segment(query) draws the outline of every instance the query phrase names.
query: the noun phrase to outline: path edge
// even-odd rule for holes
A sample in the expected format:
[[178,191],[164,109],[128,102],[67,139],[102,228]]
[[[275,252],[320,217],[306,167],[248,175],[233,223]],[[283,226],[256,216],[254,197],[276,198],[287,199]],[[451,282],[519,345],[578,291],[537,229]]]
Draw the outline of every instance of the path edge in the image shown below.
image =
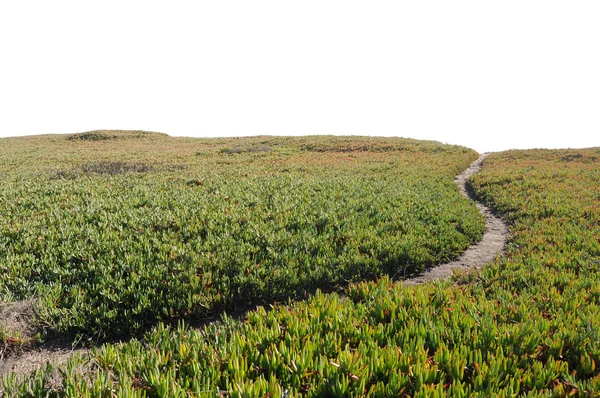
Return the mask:
[[454,181],[459,188],[461,195],[474,202],[480,213],[484,216],[486,230],[481,241],[469,247],[458,259],[430,268],[419,274],[401,281],[406,286],[414,285],[418,285],[438,280],[443,280],[450,279],[455,272],[467,272],[479,268],[492,261],[498,256],[503,254],[510,232],[508,226],[500,217],[496,216],[490,208],[478,200],[474,192],[469,189],[468,182],[471,177],[480,171],[484,164],[484,160],[491,153],[487,152],[480,155],[478,159],[471,163],[469,167],[455,177]]

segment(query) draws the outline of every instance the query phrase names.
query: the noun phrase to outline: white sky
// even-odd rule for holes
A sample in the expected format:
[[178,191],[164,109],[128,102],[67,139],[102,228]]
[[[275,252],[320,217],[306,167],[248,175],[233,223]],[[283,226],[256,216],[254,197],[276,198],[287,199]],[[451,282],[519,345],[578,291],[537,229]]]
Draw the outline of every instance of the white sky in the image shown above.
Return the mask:
[[384,135],[430,139],[468,146],[481,152],[514,148],[600,146],[600,1],[529,1],[525,0],[385,1],[165,1],[0,1],[0,136],[77,132],[95,129],[140,129],[165,132],[171,135],[210,136],[336,134]]

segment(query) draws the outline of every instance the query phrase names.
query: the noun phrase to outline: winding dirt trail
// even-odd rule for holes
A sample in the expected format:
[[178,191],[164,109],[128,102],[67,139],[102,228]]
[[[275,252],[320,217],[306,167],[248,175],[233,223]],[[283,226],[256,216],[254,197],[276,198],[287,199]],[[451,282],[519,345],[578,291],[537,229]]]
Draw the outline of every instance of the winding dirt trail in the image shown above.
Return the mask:
[[455,177],[455,182],[458,186],[462,195],[474,201],[481,214],[485,217],[486,223],[486,231],[482,240],[478,243],[470,247],[456,260],[425,271],[425,272],[416,276],[402,281],[406,285],[417,285],[441,279],[447,279],[452,276],[453,270],[462,271],[466,271],[478,268],[493,260],[496,256],[502,254],[509,234],[508,227],[500,218],[496,217],[488,207],[478,202],[468,190],[466,186],[467,180],[481,169],[484,159],[489,155],[485,152],[464,171]]

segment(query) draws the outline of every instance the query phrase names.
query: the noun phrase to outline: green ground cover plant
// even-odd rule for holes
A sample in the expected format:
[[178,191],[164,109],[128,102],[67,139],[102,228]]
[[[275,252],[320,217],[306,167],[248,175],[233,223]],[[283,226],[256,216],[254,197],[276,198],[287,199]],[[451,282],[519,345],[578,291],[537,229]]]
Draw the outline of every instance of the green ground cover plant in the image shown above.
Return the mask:
[[[470,181],[473,191],[510,221],[512,234],[505,255],[480,270],[450,281],[414,287],[392,282],[386,275],[377,281],[351,283],[342,295],[317,293],[305,301],[275,304],[249,312],[241,323],[225,316],[223,321],[198,330],[181,324],[177,327],[161,325],[147,333],[143,339],[101,347],[89,358],[72,360],[61,374],[51,367],[41,370],[22,383],[7,378],[8,391],[35,396],[51,391],[57,396],[222,396],[240,397],[273,396],[382,396],[440,396],[599,396],[600,386],[600,279],[600,149],[552,150],[511,151],[489,156],[483,170]],[[47,388],[52,380],[56,388]]]
[[[257,308],[238,322],[224,315],[222,322],[199,329],[161,324],[146,333],[143,338],[119,344],[106,344],[87,357],[74,359],[59,370],[49,366],[20,381],[13,377],[3,379],[7,394],[18,396],[107,396],[140,397],[229,396],[233,397],[358,396],[441,396],[599,396],[600,386],[600,275],[600,149],[511,151],[488,156],[483,170],[470,181],[471,189],[511,223],[511,237],[504,255],[477,272],[456,276],[455,280],[421,286],[404,286],[385,276],[376,281],[350,283],[341,294],[317,293],[305,301],[291,301]],[[206,149],[200,149],[198,157],[208,157]],[[245,156],[242,152],[223,156]],[[191,187],[203,183],[190,180]]]
[[328,137],[294,138],[261,137],[242,139],[178,139],[150,132],[96,131],[70,136],[28,137],[2,140],[0,147],[0,298],[3,302],[38,299],[35,322],[48,333],[78,335],[80,339],[97,341],[138,336],[160,321],[175,324],[182,319],[199,319],[230,310],[306,296],[317,289],[338,290],[352,281],[371,280],[384,275],[398,278],[454,258],[483,236],[483,220],[472,204],[460,196],[451,178],[478,156],[474,151],[462,147],[407,139]]

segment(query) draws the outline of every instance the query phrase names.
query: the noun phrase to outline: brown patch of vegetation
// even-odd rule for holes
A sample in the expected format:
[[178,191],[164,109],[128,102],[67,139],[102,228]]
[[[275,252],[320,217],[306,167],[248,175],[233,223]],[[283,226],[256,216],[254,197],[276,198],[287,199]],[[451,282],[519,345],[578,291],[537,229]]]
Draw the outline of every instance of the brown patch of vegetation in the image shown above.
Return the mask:
[[151,171],[152,167],[143,163],[135,163],[113,162],[104,161],[102,162],[90,163],[81,165],[81,169],[85,175],[115,175],[133,172],[140,173]]
[[[0,394],[2,391],[2,379],[5,375],[18,381],[22,380],[28,375],[35,371],[44,370],[48,373],[45,378],[45,389],[49,391],[62,391],[62,379],[60,367],[64,367],[69,359],[75,356],[81,356],[85,359],[85,354],[90,351],[80,348],[75,348],[70,344],[61,341],[48,344],[32,349],[23,351],[0,359]],[[91,370],[89,361],[82,360],[77,366],[74,371],[81,374],[89,374]]]
[[[87,350],[77,347],[74,341],[64,338],[55,338],[43,343],[39,342],[38,337],[42,331],[40,327],[35,325],[34,321],[37,315],[37,301],[32,299],[0,305],[0,396],[2,391],[2,376],[10,374],[18,379],[22,379],[25,375],[42,368],[49,363],[54,367],[64,365],[73,354],[85,354]],[[55,381],[59,384],[60,380],[57,373],[55,377],[47,377],[49,382]],[[55,368],[53,372],[58,372]]]
[[[152,171],[153,167],[144,163],[128,163],[117,161],[102,161],[98,162],[86,163],[77,168],[62,170],[54,170],[49,173],[51,179],[63,179],[68,180],[77,178],[83,175],[90,176],[99,176],[104,175],[113,176],[128,173],[143,173]],[[173,167],[172,170],[182,170],[186,167]]]
[[252,145],[245,148],[237,147],[226,148],[222,148],[220,151],[221,153],[230,154],[251,153],[270,152],[273,150],[268,146],[264,145],[263,145]]
[[33,299],[2,305],[0,307],[0,343],[3,343],[0,347],[0,358],[15,349],[30,342],[40,330],[34,326],[33,321],[37,313],[37,302]]
[[8,326],[13,325],[21,325],[23,318],[30,318],[35,312],[35,300],[25,300],[27,301],[13,302],[15,303],[3,304],[0,308],[0,323],[4,328],[13,330]]
[[253,153],[262,152],[271,152],[272,150],[271,148],[265,145],[253,145],[247,148],[247,152]]
[[244,151],[240,148],[238,147],[235,147],[231,148],[225,148],[221,149],[220,153],[231,154],[238,154],[243,152]]
[[115,139],[119,137],[116,135],[108,135],[104,133],[93,131],[88,132],[79,133],[68,136],[67,139],[71,141],[103,141]]

